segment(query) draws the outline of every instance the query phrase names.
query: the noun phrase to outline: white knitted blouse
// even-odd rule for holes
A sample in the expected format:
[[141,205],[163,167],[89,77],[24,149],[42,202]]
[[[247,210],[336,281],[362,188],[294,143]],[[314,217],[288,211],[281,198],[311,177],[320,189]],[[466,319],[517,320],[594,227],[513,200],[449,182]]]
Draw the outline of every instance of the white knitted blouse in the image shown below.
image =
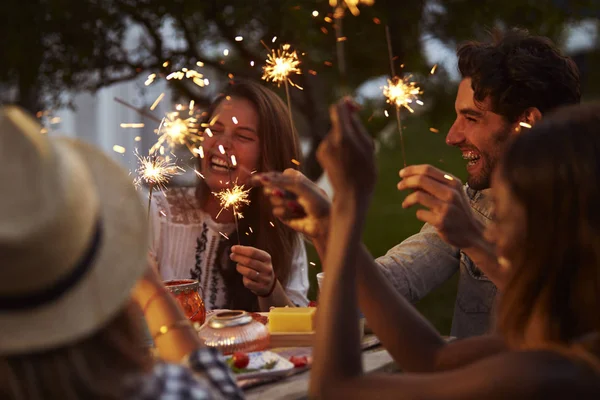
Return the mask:
[[[198,280],[207,310],[227,308],[228,296],[224,280],[221,274],[222,269],[226,268],[229,261],[230,251],[229,237],[235,230],[235,223],[216,223],[208,214],[201,210],[194,187],[187,188],[174,188],[153,195],[151,211],[151,233],[152,247],[156,255],[161,276],[164,280],[193,278]],[[298,306],[308,305],[307,293],[309,286],[306,251],[303,241],[299,240],[299,245],[294,256],[288,281],[284,289],[290,300]],[[225,251],[217,251],[225,246]]]

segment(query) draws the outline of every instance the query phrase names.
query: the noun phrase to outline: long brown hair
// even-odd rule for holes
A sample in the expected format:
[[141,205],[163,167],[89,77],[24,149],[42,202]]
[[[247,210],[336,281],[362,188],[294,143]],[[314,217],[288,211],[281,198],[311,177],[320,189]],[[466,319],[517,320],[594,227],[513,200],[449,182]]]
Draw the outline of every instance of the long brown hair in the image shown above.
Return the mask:
[[126,397],[127,391],[136,388],[128,388],[126,380],[150,371],[153,363],[148,347],[144,345],[144,331],[141,311],[135,302],[130,302],[104,327],[94,334],[75,343],[41,352],[0,357],[0,398],[27,399],[118,399]]
[[[498,328],[510,346],[518,348],[574,346],[584,334],[598,335],[600,330],[600,232],[600,104],[582,106],[571,106],[561,109],[547,117],[532,129],[520,135],[508,148],[500,165],[500,172],[517,200],[522,204],[526,211],[525,238],[510,281],[499,305]],[[592,346],[598,351],[597,339]]]
[[[228,96],[246,99],[253,104],[258,115],[258,133],[260,140],[260,154],[257,172],[276,171],[283,171],[288,168],[297,168],[292,160],[300,161],[298,137],[289,119],[285,103],[272,91],[259,84],[243,80],[235,80],[230,83],[211,105],[204,120],[210,121],[216,108]],[[227,244],[229,247],[237,242],[238,235],[242,244],[262,249],[270,254],[276,277],[282,285],[286,284],[289,278],[294,250],[299,246],[297,233],[280,222],[272,213],[270,203],[259,188],[253,188],[250,195],[251,203],[244,211],[244,218],[240,220],[240,231],[231,237]],[[235,309],[258,310],[257,297],[243,285],[242,276],[236,272],[234,263],[229,261],[229,268],[222,272],[227,287],[230,300],[230,307]],[[198,191],[200,197],[205,200],[210,192],[204,180],[199,180]],[[246,235],[250,226],[254,234]]]

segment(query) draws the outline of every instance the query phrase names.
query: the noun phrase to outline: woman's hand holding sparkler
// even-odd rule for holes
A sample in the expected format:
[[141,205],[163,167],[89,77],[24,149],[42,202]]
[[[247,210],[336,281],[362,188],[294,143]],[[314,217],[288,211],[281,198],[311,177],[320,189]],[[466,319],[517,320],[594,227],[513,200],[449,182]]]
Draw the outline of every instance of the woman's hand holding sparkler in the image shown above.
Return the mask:
[[252,177],[252,184],[264,186],[264,193],[269,199],[273,208],[273,214],[289,227],[313,240],[327,237],[330,207],[330,202],[325,192],[300,172],[294,169],[288,169],[283,172],[271,172],[258,174]]
[[313,182],[297,170],[288,169],[283,172],[271,172],[258,174],[252,177],[252,183],[256,185],[263,185],[265,194],[271,202],[273,215],[285,224],[296,231],[307,236],[311,240],[321,259],[324,257],[329,228],[329,218],[331,205],[326,193]]
[[257,295],[265,297],[270,295],[277,284],[275,275],[271,260],[270,254],[262,250],[248,246],[235,245],[231,249],[230,259],[237,263],[236,269],[243,277],[243,282],[244,286]]

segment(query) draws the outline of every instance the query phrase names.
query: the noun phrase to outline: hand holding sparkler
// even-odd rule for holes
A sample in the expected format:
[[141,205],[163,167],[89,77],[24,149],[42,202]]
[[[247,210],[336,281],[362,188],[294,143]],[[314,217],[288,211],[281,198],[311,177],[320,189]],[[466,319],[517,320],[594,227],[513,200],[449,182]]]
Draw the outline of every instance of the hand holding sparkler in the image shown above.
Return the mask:
[[265,194],[271,203],[273,215],[280,219],[284,224],[314,240],[326,239],[328,231],[329,214],[331,205],[326,193],[312,181],[295,169],[288,169],[283,172],[268,172],[254,175],[251,179],[251,183],[255,185],[262,185]]
[[267,297],[272,293],[277,283],[272,263],[270,254],[265,251],[253,247],[237,245],[232,247],[230,257],[233,261],[237,263],[236,269],[243,277],[243,285],[255,294],[262,297]]

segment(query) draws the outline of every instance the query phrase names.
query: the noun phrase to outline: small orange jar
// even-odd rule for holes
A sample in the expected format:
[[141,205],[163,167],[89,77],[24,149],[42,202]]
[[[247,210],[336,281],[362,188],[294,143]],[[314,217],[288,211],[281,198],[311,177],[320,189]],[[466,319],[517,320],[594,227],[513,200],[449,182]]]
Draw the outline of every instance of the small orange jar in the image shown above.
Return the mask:
[[199,293],[199,283],[197,280],[189,279],[183,279],[179,280],[173,280],[165,281],[164,284],[174,297],[182,308],[186,316],[190,321],[199,323],[201,326],[205,321],[206,315],[206,311],[204,303]]

